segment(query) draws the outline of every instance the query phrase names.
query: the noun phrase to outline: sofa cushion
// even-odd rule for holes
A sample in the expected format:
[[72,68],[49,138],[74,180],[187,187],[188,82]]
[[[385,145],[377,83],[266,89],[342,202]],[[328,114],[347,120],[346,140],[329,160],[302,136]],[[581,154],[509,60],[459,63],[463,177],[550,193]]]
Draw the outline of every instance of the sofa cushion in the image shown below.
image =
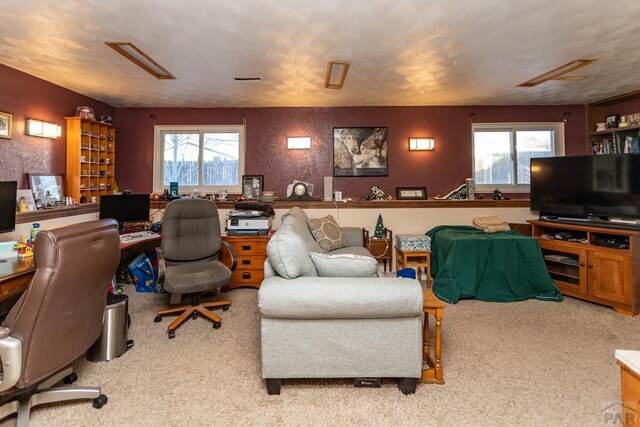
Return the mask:
[[287,213],[282,216],[282,224],[288,224],[292,226],[297,234],[300,236],[305,243],[309,252],[325,252],[315,240],[307,224],[308,217],[304,211],[298,207],[292,207]]
[[316,218],[308,219],[307,222],[309,229],[320,247],[325,251],[330,251],[347,246],[345,238],[339,226],[334,218],[330,215],[322,218]]
[[350,254],[338,254],[334,255],[330,254],[309,253],[319,277],[377,277],[378,263],[376,259],[370,256],[366,256]]
[[348,246],[328,252],[329,255],[350,254],[363,256],[372,257],[372,255],[368,249],[362,246]]
[[291,224],[282,224],[276,231],[267,244],[267,253],[269,262],[274,269],[281,276],[288,279],[294,279],[303,276],[318,276],[309,254],[307,247],[304,241],[298,234]]

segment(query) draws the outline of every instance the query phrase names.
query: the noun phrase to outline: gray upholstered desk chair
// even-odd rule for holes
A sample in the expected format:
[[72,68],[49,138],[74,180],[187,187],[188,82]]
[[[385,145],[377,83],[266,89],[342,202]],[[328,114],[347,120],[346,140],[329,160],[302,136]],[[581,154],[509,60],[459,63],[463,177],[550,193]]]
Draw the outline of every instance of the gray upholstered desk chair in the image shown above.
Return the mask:
[[[180,315],[167,326],[168,338],[174,338],[176,329],[189,317],[197,318],[198,314],[212,321],[215,329],[221,326],[221,317],[209,310],[211,308],[221,307],[226,311],[232,303],[228,300],[222,300],[200,303],[199,295],[206,291],[217,291],[231,281],[231,275],[237,261],[235,253],[229,244],[222,241],[217,206],[211,201],[203,199],[179,199],[167,204],[163,218],[161,247],[157,248],[159,272],[158,280],[163,286],[165,291],[175,294],[191,294],[191,304],[157,311],[155,321],[159,323],[164,315]],[[233,264],[230,269],[220,262],[219,253],[223,245],[230,251]]]
[[0,328],[0,357],[3,370],[0,383],[0,420],[9,415],[18,412],[17,426],[22,427],[28,425],[31,406],[61,401],[81,399],[93,399],[94,407],[99,408],[107,402],[99,387],[72,387],[68,386],[52,387],[62,380],[68,385],[78,378],[69,366],[79,357],[86,352],[102,333],[108,286],[116,271],[120,258],[118,226],[114,220],[107,219],[80,223],[39,233],[34,248],[36,271],[32,280],[25,292],[10,312]]

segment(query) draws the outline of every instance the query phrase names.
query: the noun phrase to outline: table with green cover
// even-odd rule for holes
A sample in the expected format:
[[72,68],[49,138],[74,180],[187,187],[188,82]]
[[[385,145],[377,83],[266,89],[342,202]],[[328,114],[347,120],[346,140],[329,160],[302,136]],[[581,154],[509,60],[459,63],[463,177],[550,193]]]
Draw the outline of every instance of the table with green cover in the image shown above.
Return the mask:
[[437,226],[426,233],[431,239],[431,263],[433,280],[433,291],[440,299],[449,303],[456,303],[459,299],[473,298],[484,301],[501,302],[518,301],[533,298],[541,300],[562,301],[563,297],[554,284],[547,270],[537,239],[523,235],[514,231],[487,233],[470,226]]

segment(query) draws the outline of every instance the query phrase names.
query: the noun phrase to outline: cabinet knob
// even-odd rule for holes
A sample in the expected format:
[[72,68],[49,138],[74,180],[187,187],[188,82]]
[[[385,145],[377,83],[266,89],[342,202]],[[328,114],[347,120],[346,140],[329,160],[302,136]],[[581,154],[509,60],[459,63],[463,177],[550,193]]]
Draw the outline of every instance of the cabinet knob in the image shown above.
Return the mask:
[[588,266],[589,268],[593,268],[593,264],[589,264]]
[[584,261],[583,263],[582,261],[579,265],[581,266],[579,267],[584,267],[585,265]]
[[251,279],[251,273],[247,272],[243,272],[242,275],[242,279]]

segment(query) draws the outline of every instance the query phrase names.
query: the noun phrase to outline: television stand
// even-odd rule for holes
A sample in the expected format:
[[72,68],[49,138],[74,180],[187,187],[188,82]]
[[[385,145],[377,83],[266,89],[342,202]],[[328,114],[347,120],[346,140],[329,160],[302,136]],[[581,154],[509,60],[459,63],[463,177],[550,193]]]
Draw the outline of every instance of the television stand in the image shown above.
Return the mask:
[[549,274],[562,294],[612,307],[619,313],[628,316],[633,316],[640,313],[640,264],[636,261],[640,255],[640,229],[631,230],[624,227],[617,227],[608,221],[578,224],[565,222],[538,220],[528,220],[532,227],[532,236],[538,239]]

